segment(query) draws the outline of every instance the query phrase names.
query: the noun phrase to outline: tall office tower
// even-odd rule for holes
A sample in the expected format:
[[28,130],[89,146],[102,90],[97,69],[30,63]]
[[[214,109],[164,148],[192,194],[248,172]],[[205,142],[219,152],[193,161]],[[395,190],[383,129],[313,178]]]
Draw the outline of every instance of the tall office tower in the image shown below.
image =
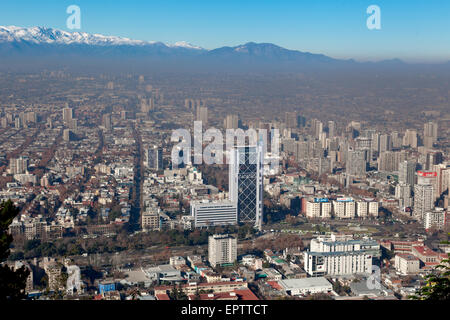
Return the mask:
[[293,111],[294,112],[286,112],[285,115],[285,123],[287,128],[291,128],[291,129],[299,127],[298,126],[298,118],[297,112]]
[[365,153],[364,151],[352,150],[348,150],[347,157],[346,165],[346,169],[347,175],[354,176],[364,176],[366,173],[366,168]]
[[63,109],[63,120],[65,124],[69,124],[71,121],[73,117],[73,112],[72,108],[67,107]]
[[123,110],[120,112],[121,118],[121,120],[126,120],[127,118],[127,111]]
[[396,186],[395,191],[395,197],[400,200],[400,207],[406,208],[407,207],[411,207],[412,205],[411,192],[411,186],[408,184],[404,183],[400,183]]
[[152,146],[154,147],[149,148],[147,152],[147,164],[148,168],[155,170],[162,170],[163,168],[163,149],[156,146]]
[[437,142],[438,134],[438,124],[434,122],[429,122],[424,124],[424,146],[428,148],[432,148],[433,144]]
[[215,235],[209,236],[208,243],[208,260],[210,265],[214,267],[218,265],[231,264],[235,262],[237,258],[237,239],[227,234],[223,235]]
[[378,151],[379,153],[392,150],[392,147],[391,136],[386,134],[381,134],[383,135],[380,135],[379,149]]
[[424,215],[427,211],[431,211],[434,207],[434,187],[430,184],[417,184],[414,188],[414,207],[413,214],[416,219],[422,219]]
[[417,148],[418,144],[417,132],[418,131],[414,130],[407,129],[403,138],[403,146],[409,146],[412,148]]
[[6,128],[8,126],[8,122],[6,117],[2,118],[1,119],[1,126],[2,128]]
[[328,121],[328,137],[331,138],[335,137],[336,133],[336,123],[333,121]]
[[201,121],[203,126],[206,126],[208,123],[208,108],[203,106],[198,106],[197,104],[196,113],[196,121]]
[[411,161],[401,161],[399,164],[399,182],[402,183],[407,184],[411,187],[415,186],[416,174],[416,163]]
[[229,196],[231,201],[237,203],[238,211],[238,222],[254,223],[256,228],[261,229],[263,217],[263,174],[264,162],[263,144],[261,139],[256,146],[235,146],[230,151],[229,180]]
[[238,116],[233,114],[229,114],[231,115],[227,115],[225,120],[224,121],[224,125],[225,129],[238,129],[238,125],[239,119],[238,121]]
[[104,126],[106,130],[112,130],[112,125],[111,114],[107,113],[109,114],[104,114],[103,117],[103,126]]

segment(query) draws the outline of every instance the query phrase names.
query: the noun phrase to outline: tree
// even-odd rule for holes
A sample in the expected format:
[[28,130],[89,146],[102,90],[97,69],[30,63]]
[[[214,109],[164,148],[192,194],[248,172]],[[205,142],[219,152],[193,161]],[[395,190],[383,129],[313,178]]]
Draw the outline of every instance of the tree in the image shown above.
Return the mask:
[[450,253],[448,255],[449,258],[442,260],[441,264],[435,267],[436,271],[442,270],[442,272],[434,272],[426,276],[427,280],[426,285],[418,290],[417,295],[410,296],[411,299],[418,300],[450,300]]
[[[26,298],[25,292],[26,282],[30,271],[24,266],[15,271],[6,264],[2,264],[0,267],[0,300],[14,300]],[[8,231],[9,226],[12,222],[14,218],[18,215],[19,211],[14,205],[11,200],[9,200],[0,204],[0,263],[5,262],[10,253],[10,246],[13,240],[12,236]]]

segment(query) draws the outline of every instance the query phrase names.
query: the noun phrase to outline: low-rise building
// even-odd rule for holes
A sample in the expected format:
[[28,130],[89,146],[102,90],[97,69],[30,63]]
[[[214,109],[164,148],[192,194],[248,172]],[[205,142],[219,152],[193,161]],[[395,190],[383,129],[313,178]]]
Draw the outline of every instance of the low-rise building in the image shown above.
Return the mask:
[[397,254],[395,257],[395,267],[397,271],[405,275],[418,273],[420,269],[420,260],[415,256],[411,254]]
[[314,278],[293,279],[289,279],[279,280],[278,283],[282,288],[285,293],[289,295],[295,296],[319,293],[327,293],[332,291],[333,289],[332,285],[326,278],[322,277],[312,277]]

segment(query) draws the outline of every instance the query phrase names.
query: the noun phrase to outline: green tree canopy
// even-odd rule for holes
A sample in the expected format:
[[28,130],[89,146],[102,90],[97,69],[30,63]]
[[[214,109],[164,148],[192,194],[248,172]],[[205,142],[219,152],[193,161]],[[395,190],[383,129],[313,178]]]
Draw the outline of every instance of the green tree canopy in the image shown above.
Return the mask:
[[10,254],[10,246],[13,240],[13,238],[8,229],[14,218],[18,215],[19,211],[10,200],[0,204],[0,283],[0,300],[13,300],[22,299],[26,297],[25,293],[26,281],[30,271],[24,266],[16,270],[16,271],[4,263]]

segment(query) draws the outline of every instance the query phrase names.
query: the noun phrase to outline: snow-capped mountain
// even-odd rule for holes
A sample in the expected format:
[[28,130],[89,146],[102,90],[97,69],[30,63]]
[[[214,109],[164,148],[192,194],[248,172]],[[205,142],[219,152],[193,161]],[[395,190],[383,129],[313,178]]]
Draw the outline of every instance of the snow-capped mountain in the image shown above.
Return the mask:
[[[244,71],[278,71],[333,70],[345,70],[362,64],[351,60],[341,60],[332,58],[325,55],[286,49],[271,43],[255,43],[251,42],[233,47],[224,47],[208,50],[184,41],[168,44],[158,41],[144,41],[115,36],[107,36],[99,34],[91,34],[83,32],[69,32],[52,28],[40,27],[34,27],[0,26],[0,60],[5,68],[26,64],[40,64],[49,66],[86,64],[114,66],[135,64],[139,68],[143,66],[162,69],[181,70],[217,70],[228,71],[233,70]],[[390,68],[401,65],[401,62],[391,62],[386,66]],[[369,67],[379,67],[381,63],[369,64]]]
[[130,46],[144,46],[157,44],[169,47],[176,47],[199,50],[203,50],[201,47],[193,45],[183,41],[176,43],[172,45],[154,41],[133,40],[128,38],[113,36],[106,36],[99,34],[90,34],[83,32],[68,32],[61,30],[51,28],[39,27],[31,27],[29,28],[13,26],[0,26],[0,42],[19,42],[26,42],[36,44],[47,44],[70,45],[76,44],[79,45],[106,46],[121,46],[125,45]]

